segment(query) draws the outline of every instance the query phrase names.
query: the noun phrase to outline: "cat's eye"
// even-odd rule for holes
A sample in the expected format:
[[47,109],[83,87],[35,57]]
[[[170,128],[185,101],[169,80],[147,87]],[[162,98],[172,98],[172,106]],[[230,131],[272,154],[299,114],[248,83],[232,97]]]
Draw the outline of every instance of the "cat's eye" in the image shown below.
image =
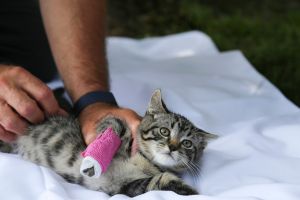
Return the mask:
[[192,146],[192,142],[188,140],[184,140],[183,139],[182,144],[185,148],[191,148]]
[[168,137],[170,134],[170,130],[164,127],[160,128],[160,134],[166,137]]

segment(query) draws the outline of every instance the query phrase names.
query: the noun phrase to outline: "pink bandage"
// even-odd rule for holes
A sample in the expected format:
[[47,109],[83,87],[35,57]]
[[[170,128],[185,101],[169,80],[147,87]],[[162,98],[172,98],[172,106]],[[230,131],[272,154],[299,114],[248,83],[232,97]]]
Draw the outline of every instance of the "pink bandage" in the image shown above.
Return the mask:
[[88,146],[85,151],[84,151],[80,154],[84,157],[91,157],[97,161],[101,167],[101,170],[100,175],[102,172],[106,172],[107,169],[119,147],[121,143],[121,139],[119,137],[114,131],[112,128],[108,128],[100,135],[90,144]]

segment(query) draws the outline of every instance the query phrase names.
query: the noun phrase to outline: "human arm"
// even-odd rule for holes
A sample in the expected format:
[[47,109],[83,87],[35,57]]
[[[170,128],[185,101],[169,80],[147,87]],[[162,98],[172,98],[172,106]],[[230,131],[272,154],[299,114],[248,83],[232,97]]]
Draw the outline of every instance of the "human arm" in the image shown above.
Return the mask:
[[[109,91],[108,74],[107,65],[105,57],[105,0],[50,0],[40,0],[41,12],[52,51],[60,74],[64,82],[66,88],[73,102],[75,102],[82,96],[92,91]],[[95,138],[96,134],[94,131],[96,122],[108,114],[117,116],[127,121],[134,132],[139,122],[139,116],[131,110],[121,108],[108,104],[99,102],[86,107],[79,115],[81,126],[86,143],[88,144]]]

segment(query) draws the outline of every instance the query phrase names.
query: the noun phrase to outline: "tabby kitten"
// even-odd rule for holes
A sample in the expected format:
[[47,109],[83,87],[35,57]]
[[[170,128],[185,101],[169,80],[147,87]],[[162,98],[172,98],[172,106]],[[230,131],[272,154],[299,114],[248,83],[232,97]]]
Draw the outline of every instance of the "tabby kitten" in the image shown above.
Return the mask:
[[[168,111],[162,100],[160,90],[156,90],[153,95],[150,102],[146,113],[138,129],[137,140],[139,149],[135,156],[130,156],[132,140],[130,130],[125,122],[111,116],[106,118],[99,123],[96,131],[100,133],[108,127],[112,127],[117,134],[121,137],[122,143],[119,149],[107,171],[98,178],[91,178],[80,175],[80,167],[82,160],[80,153],[85,150],[86,146],[81,135],[79,124],[77,120],[71,117],[54,116],[41,124],[31,126],[25,135],[20,137],[15,144],[16,148],[16,152],[26,159],[41,165],[51,168],[69,182],[79,184],[93,190],[103,191],[111,195],[118,194],[125,194],[132,197],[139,195],[152,190],[170,190],[183,195],[190,195],[197,194],[197,191],[186,184],[176,174],[196,165],[208,140],[208,139],[216,137],[197,128],[183,116]],[[94,169],[90,168],[84,172],[89,176],[94,176]]]

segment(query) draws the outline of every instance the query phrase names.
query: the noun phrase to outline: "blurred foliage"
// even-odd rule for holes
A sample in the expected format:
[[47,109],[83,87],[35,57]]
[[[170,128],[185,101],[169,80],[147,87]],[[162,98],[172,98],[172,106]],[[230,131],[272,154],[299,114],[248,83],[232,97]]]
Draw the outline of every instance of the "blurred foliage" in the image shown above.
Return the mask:
[[260,72],[278,87],[290,99],[300,107],[300,60],[299,56],[300,50],[300,0],[250,0],[248,1],[236,0],[150,0],[146,1],[134,0],[109,0],[109,35],[127,36],[138,38],[176,33],[191,30],[200,30],[205,32],[211,36],[221,51],[235,49],[240,49],[255,67]]

